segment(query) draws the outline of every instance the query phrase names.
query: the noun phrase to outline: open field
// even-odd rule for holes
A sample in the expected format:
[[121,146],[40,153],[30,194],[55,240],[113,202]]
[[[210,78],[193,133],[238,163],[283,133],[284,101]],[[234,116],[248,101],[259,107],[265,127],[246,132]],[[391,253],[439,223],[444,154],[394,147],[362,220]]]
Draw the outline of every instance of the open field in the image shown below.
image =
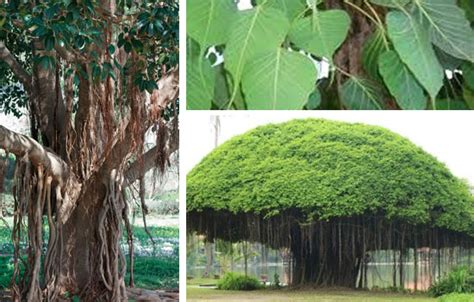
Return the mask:
[[389,293],[345,290],[278,290],[261,290],[248,292],[236,291],[222,291],[210,288],[200,288],[193,285],[187,286],[187,302],[194,302],[217,301],[223,301],[230,302],[237,301],[241,302],[246,301],[271,302],[286,301],[304,301],[327,302],[418,302],[434,302],[438,300],[421,294],[413,295]]

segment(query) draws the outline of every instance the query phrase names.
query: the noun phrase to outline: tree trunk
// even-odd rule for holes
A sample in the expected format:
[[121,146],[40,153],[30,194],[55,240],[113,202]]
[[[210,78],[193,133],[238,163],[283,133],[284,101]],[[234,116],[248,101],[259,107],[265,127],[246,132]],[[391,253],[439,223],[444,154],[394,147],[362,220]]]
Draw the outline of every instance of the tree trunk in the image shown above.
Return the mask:
[[206,262],[206,266],[205,270],[204,277],[212,277],[213,273],[212,270],[213,260],[214,262],[213,244],[210,242],[206,241],[205,244]]
[[59,256],[59,264],[60,287],[79,296],[82,301],[108,301],[126,301],[125,280],[126,261],[119,247],[119,241],[122,234],[120,223],[124,206],[123,200],[117,196],[121,192],[110,191],[110,187],[103,184],[99,188],[95,188],[78,200],[78,204],[67,223],[63,227],[63,237],[64,247]]

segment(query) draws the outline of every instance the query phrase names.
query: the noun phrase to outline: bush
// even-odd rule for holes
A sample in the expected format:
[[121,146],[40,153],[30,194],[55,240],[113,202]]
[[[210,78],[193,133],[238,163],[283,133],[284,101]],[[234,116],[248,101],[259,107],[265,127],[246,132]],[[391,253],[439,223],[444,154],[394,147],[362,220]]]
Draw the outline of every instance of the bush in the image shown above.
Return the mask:
[[230,272],[231,273],[226,273],[222,279],[217,282],[217,288],[223,290],[245,290],[243,291],[255,290],[261,288],[262,286],[257,278],[238,274]]
[[455,269],[448,274],[430,287],[429,292],[432,295],[436,297],[452,293],[474,293],[474,270],[470,270],[466,267],[460,267]]
[[474,302],[474,295],[472,294],[464,294],[456,293],[453,293],[442,296],[439,300],[439,302]]

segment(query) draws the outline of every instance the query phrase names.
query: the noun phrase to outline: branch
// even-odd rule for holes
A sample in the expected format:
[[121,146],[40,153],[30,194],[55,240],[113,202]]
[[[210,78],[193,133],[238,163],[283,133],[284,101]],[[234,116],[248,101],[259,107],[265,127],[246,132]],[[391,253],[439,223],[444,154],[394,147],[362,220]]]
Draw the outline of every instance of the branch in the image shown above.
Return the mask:
[[5,45],[3,41],[0,41],[0,60],[2,60],[10,67],[17,78],[18,78],[25,88],[26,91],[31,92],[32,90],[32,77],[24,69],[16,59]]
[[69,63],[87,63],[87,61],[86,57],[77,52],[76,52],[72,50],[68,50],[64,47],[62,47],[56,44],[54,47],[55,51],[59,54],[59,56]]
[[[156,146],[144,153],[142,157],[142,161],[137,160],[131,164],[125,173],[124,186],[125,187],[131,184],[137,180],[142,172],[144,173],[156,166],[155,164],[157,152],[159,153],[158,146]],[[178,140],[176,139],[169,140],[167,153],[170,155],[177,151],[179,147]],[[169,136],[171,138],[175,137],[174,133],[178,129],[170,129],[169,131],[171,132]],[[171,122],[172,126],[176,123]]]
[[[177,66],[163,76],[158,82],[159,89],[154,91],[153,95],[150,97],[151,103],[149,107],[149,111],[147,114],[148,118],[144,122],[144,129],[148,129],[151,125],[153,121],[160,117],[161,115],[155,113],[161,112],[170,102],[174,102],[178,97],[179,91],[179,70]],[[133,150],[132,144],[133,138],[132,122],[127,118],[129,122],[125,130],[125,134],[118,139],[113,145],[110,152],[106,155],[99,171],[99,175],[108,175],[110,171],[118,167],[122,161],[132,154]]]
[[163,109],[167,107],[169,103],[170,103],[177,99],[179,94],[179,68],[176,66],[164,75],[157,83],[158,89],[154,90],[151,96],[151,101],[152,105],[156,106],[160,109]]
[[56,198],[63,200],[59,211],[60,219],[63,223],[69,218],[72,211],[75,208],[77,199],[81,191],[82,184],[78,183],[75,175],[71,173],[66,163],[56,154],[43,146],[35,140],[29,137],[10,130],[0,124],[0,148],[8,152],[15,154],[18,158],[27,157],[35,167],[44,167],[47,172],[52,178],[56,185]]
[[26,156],[32,163],[36,167],[43,166],[59,184],[63,184],[64,180],[68,175],[68,169],[67,165],[59,156],[43,147],[43,146],[33,139],[29,137],[10,130],[0,125],[0,148],[4,149],[4,150],[14,154],[18,157]]

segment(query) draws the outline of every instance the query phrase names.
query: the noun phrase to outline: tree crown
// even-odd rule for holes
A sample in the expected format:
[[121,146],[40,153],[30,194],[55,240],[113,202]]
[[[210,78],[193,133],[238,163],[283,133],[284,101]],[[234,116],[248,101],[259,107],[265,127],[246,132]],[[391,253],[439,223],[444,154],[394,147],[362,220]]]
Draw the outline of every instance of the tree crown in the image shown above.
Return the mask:
[[412,224],[424,224],[474,234],[474,200],[466,183],[457,178],[438,160],[401,136],[381,127],[313,119],[306,119],[262,126],[227,141],[208,155],[187,175],[187,211],[200,211],[205,209],[230,211],[234,213],[255,213],[271,217],[288,210],[297,209],[309,220],[327,220],[337,217],[348,217],[360,215],[383,215],[388,219],[405,221]]

